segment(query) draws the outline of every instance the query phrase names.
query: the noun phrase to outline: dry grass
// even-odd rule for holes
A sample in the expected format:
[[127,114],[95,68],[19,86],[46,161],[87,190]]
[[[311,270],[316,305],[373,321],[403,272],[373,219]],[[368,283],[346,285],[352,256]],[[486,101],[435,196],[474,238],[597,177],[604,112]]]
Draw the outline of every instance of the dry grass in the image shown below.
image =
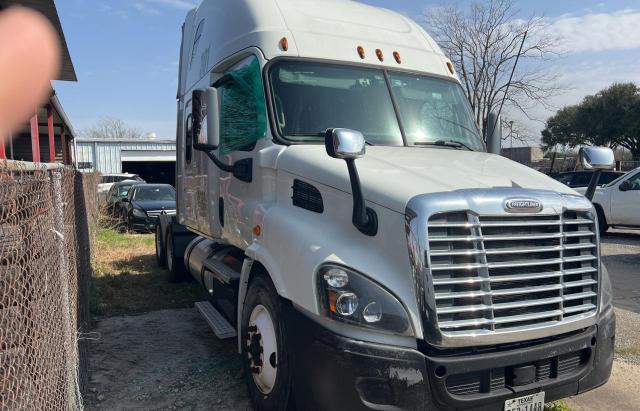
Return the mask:
[[91,308],[94,316],[107,316],[145,312],[167,308],[181,308],[193,306],[193,302],[207,298],[195,282],[171,283],[168,271],[158,266],[156,261],[153,234],[124,234],[110,228],[101,228],[98,233],[95,248],[94,272],[92,282],[92,301]]
[[564,401],[563,402],[562,400],[551,403],[545,405],[545,411],[571,411],[571,408],[568,407]]

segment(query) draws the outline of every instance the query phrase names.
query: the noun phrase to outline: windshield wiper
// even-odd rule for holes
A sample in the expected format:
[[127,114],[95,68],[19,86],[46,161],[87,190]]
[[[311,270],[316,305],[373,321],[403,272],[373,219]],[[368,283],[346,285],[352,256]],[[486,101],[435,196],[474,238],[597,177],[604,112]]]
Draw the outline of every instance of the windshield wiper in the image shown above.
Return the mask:
[[437,141],[421,142],[415,142],[414,145],[429,145],[449,147],[458,148],[465,148],[470,151],[475,151],[467,145],[461,142],[454,140],[435,140]]

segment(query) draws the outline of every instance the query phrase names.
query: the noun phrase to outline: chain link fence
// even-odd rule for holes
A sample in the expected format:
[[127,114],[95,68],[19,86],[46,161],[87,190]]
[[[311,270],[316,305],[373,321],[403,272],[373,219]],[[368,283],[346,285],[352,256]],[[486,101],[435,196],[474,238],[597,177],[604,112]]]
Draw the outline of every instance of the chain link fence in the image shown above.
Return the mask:
[[87,341],[84,337],[89,330],[89,293],[91,270],[91,245],[95,234],[97,174],[80,174],[70,167],[7,161],[0,163],[0,410],[75,410],[83,408],[82,393],[88,381]]

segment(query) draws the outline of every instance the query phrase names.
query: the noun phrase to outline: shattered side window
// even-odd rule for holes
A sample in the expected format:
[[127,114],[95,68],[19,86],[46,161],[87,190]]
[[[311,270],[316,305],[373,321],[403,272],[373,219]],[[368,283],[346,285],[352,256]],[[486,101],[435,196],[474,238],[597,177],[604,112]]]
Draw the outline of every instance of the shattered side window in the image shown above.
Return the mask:
[[231,79],[220,86],[221,95],[220,112],[220,155],[235,151],[249,151],[253,149],[257,141],[266,136],[267,125],[265,99],[259,63],[256,57],[252,56],[244,60],[226,73],[230,75]]

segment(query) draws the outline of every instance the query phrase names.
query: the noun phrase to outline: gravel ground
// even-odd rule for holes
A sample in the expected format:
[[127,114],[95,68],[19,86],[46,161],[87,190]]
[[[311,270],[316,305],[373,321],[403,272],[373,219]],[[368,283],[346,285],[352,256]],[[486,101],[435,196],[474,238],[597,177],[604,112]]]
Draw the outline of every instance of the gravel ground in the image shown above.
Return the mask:
[[97,338],[91,345],[90,357],[91,377],[88,394],[85,399],[86,410],[251,410],[237,350],[236,339],[218,340],[196,309],[190,309],[163,310],[132,316],[118,316],[101,320],[96,328]]
[[621,309],[616,309],[616,359],[620,359],[640,367],[640,315],[636,313]]

